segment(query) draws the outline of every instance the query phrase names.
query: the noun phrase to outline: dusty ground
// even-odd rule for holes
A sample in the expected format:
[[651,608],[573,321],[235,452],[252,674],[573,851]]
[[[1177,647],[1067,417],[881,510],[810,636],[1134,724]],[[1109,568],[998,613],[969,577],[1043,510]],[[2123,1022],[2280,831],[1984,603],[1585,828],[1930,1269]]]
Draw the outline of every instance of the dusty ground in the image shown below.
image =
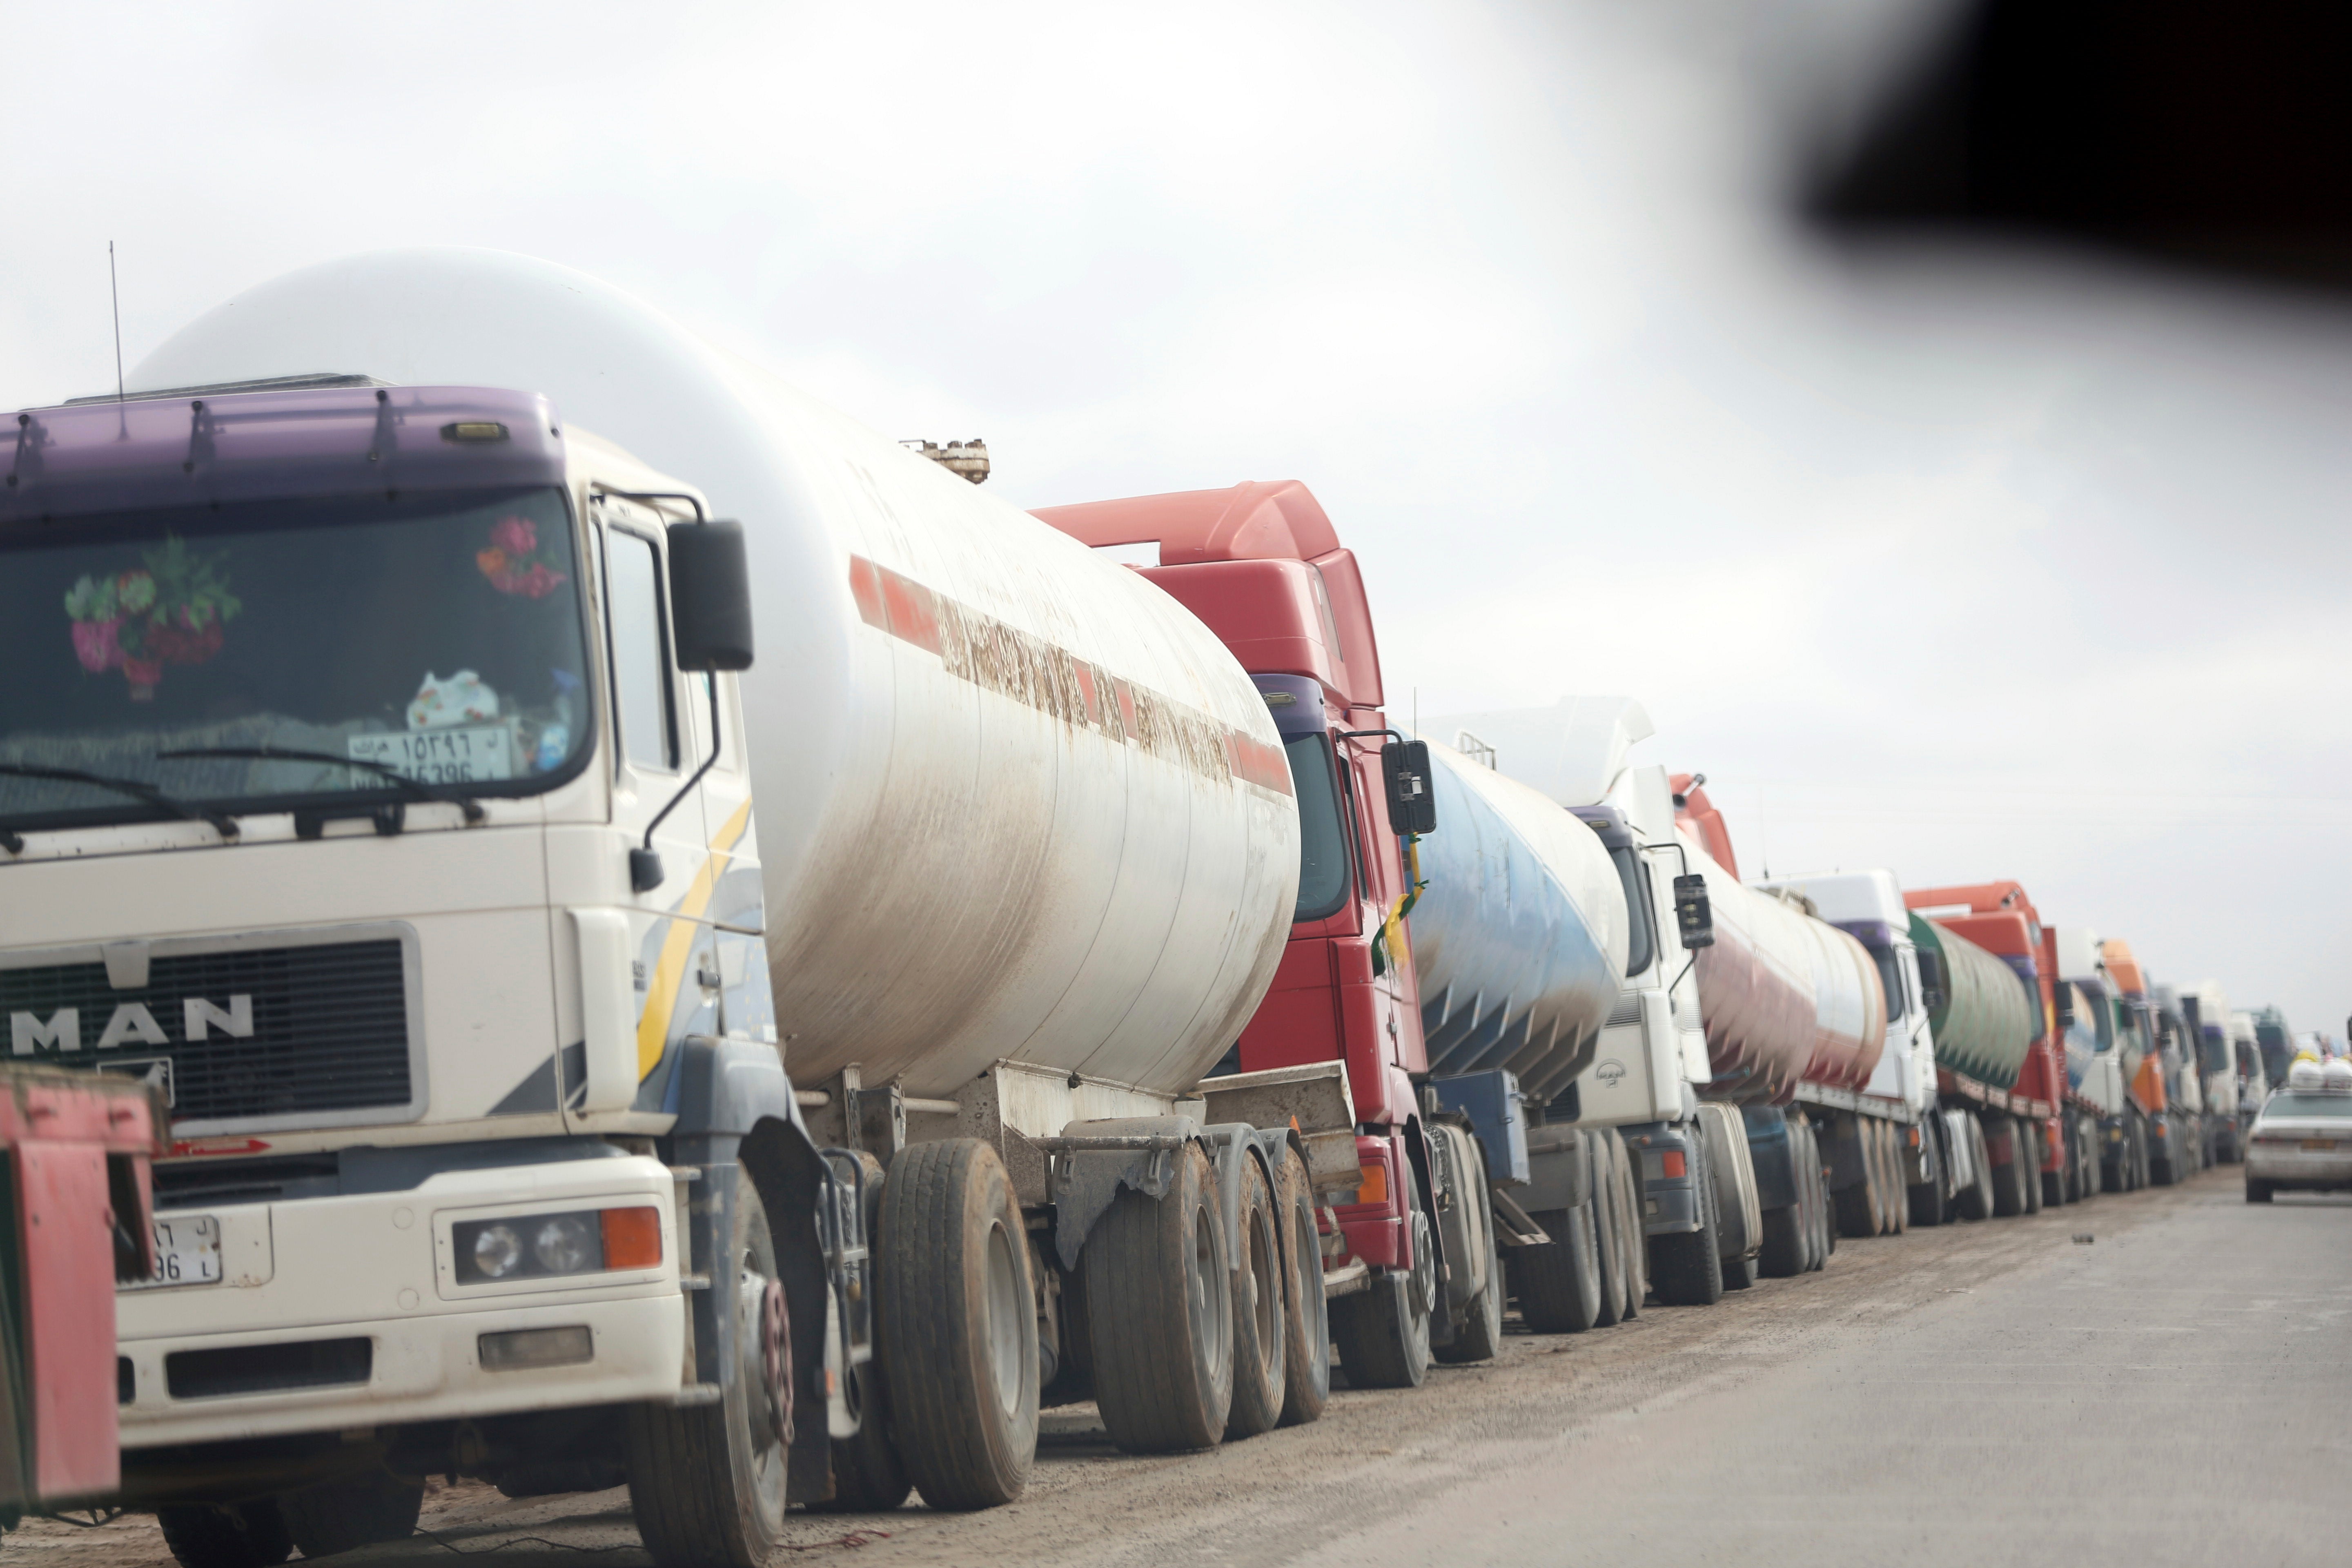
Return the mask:
[[[1104,1446],[1085,1408],[1054,1413],[1030,1490],[1018,1504],[987,1513],[798,1517],[793,1557],[856,1556],[859,1568],[893,1564],[1371,1562],[1673,1561],[1853,1563],[2045,1561],[2023,1519],[1978,1506],[1984,1497],[2048,1497],[2053,1520],[2113,1512],[2116,1529],[2176,1481],[2204,1498],[2202,1543],[2252,1545],[2231,1506],[2242,1506],[2266,1549],[2228,1561],[2300,1563],[2292,1529],[2280,1532],[2259,1465],[2234,1491],[2213,1473],[2206,1415],[2218,1406],[2300,1431],[2339,1477],[2347,1452],[2345,1323],[2352,1321],[2352,1205],[2310,1198],[2252,1210],[2228,1169],[2175,1189],[2111,1196],[2040,1215],[1842,1244],[1823,1274],[1759,1284],[1707,1310],[1649,1309],[1633,1323],[1581,1336],[1538,1337],[1513,1330],[1502,1358],[1481,1368],[1436,1367],[1419,1391],[1338,1392],[1323,1421],[1198,1456],[1135,1459]],[[625,1489],[516,1502],[470,1483],[429,1494],[419,1538],[346,1556],[350,1563],[421,1565],[478,1552],[641,1565]],[[128,1517],[94,1531],[34,1520],[6,1542],[7,1557],[67,1568],[161,1568],[171,1562],[149,1518]],[[1924,1520],[1953,1511],[1996,1532],[1946,1552],[1920,1547]],[[2283,1370],[2263,1346],[2326,1350],[2326,1377]],[[2285,1412],[2247,1407],[2246,1357],[2273,1373],[2263,1397],[2310,1405]],[[2114,1452],[2078,1451],[2086,1416],[2134,1405],[2095,1438]],[[2180,1562],[2157,1538],[2137,1552],[2071,1561]],[[1871,1528],[1840,1535],[1862,1498]],[[2300,1342],[2266,1326],[2283,1313]]]

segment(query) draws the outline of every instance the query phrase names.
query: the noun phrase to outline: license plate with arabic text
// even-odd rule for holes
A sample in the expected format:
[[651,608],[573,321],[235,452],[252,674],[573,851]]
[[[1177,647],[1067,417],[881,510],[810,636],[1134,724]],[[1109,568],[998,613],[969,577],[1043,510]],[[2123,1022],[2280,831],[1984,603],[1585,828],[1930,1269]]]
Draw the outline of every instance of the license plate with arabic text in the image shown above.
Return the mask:
[[175,1215],[153,1220],[156,1270],[148,1279],[121,1287],[132,1290],[214,1284],[221,1281],[224,1273],[220,1226],[216,1216],[202,1215]]

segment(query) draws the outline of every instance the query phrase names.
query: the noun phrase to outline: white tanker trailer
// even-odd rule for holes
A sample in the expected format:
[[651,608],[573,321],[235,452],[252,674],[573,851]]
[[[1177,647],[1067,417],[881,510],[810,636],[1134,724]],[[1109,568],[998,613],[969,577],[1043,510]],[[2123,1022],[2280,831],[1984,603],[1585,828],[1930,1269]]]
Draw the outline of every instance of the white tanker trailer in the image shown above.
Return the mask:
[[[54,603],[77,572],[114,597],[77,620],[58,700],[0,705],[8,906],[0,977],[108,953],[166,956],[387,936],[393,995],[406,988],[398,1101],[306,1115],[298,1097],[181,1122],[206,1159],[158,1173],[159,1207],[201,1208],[233,1250],[275,1229],[275,1271],[218,1291],[158,1290],[125,1298],[128,1483],[163,1508],[183,1562],[287,1520],[307,1553],[405,1528],[414,1485],[383,1478],[463,1469],[518,1491],[626,1471],[647,1547],[664,1563],[754,1562],[777,1543],[786,1502],[982,1507],[1020,1491],[1034,1453],[1041,1381],[1088,1377],[1108,1426],[1135,1448],[1186,1448],[1319,1410],[1329,1371],[1305,1138],[1351,1130],[1343,1078],[1269,1085],[1271,1131],[1236,1120],[1254,1087],[1226,1079],[1209,1126],[1193,1086],[1241,1033],[1288,934],[1300,846],[1282,743],[1253,682],[1172,599],[903,448],[577,273],[483,252],[387,253],[325,265],[251,289],[181,331],[105,405],[27,411],[8,481],[8,617],[64,639]],[[372,1345],[374,1375],[241,1389],[234,1406],[184,1398],[175,1370],[224,1346]],[[125,1042],[193,1083],[243,1031],[317,1047],[271,1001],[189,997]],[[363,1290],[337,1275],[351,1247],[302,1237],[370,1237]],[[284,1439],[232,1465],[214,1445]]]

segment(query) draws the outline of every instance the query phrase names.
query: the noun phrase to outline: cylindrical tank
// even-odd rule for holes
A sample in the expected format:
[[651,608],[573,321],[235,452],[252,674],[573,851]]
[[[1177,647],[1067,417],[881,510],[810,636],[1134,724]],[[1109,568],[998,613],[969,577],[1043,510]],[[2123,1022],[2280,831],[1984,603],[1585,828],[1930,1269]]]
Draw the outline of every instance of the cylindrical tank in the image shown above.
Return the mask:
[[909,1094],[944,1097],[1003,1058],[1167,1093],[1189,1087],[1238,1036],[1269,982],[1287,935],[1298,868],[1298,828],[1286,775],[1248,763],[1280,752],[1279,736],[1251,682],[1218,640],[1164,593],[1013,507],[697,338],[635,299],[567,268],[492,251],[380,252],[313,267],[259,286],[198,320],[141,363],[131,384],[155,388],[328,371],[364,373],[394,383],[491,385],[547,394],[565,419],[705,492],[717,514],[742,518],[750,536],[759,658],[743,679],[773,990],[791,1075],[805,1086],[856,1062],[869,1084],[899,1077]]
[[1619,995],[1630,944],[1626,899],[1617,869],[1592,829],[1538,791],[1431,742],[1437,831],[1419,844],[1421,871],[1428,885],[1410,914],[1410,932],[1431,1071],[1439,1076],[1500,1068],[1516,1073],[1523,1093],[1548,1101],[1589,1064],[1604,1022]]
[[1868,1081],[1884,1050],[1887,1022],[1885,994],[1874,962],[1862,943],[1779,895],[1747,887],[1708,855],[1696,834],[1678,824],[1678,834],[1693,871],[1705,877],[1716,940],[1696,954],[1696,973],[1712,1064],[1720,1089],[1741,1100],[1784,1100],[1800,1080],[1859,1090]]
[[1910,931],[1916,946],[1937,953],[1944,979],[1944,1001],[1928,1015],[1937,1065],[2003,1091],[2013,1087],[2038,1032],[2035,1016],[2040,1004],[2011,968],[1999,957],[1939,923],[1914,913],[1910,917]]

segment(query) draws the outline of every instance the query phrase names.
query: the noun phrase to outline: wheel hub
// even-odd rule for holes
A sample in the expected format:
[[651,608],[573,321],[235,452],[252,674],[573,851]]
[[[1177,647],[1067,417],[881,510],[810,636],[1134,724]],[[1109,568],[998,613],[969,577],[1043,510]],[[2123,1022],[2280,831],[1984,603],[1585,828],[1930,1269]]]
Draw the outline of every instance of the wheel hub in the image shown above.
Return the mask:
[[793,1439],[792,1358],[789,1333],[789,1317],[784,1292],[780,1281],[769,1278],[758,1294],[755,1322],[750,1325],[756,1336],[760,1385],[766,1407],[769,1428],[778,1441],[789,1445]]

